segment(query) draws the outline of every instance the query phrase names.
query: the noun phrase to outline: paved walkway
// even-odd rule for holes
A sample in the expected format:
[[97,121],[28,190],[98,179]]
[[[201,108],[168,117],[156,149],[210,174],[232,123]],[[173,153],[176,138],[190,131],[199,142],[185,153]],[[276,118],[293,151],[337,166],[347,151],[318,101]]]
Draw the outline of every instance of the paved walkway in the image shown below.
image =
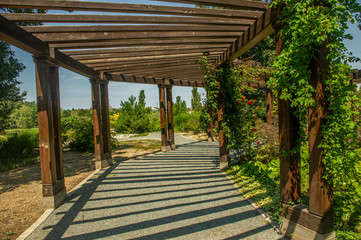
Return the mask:
[[47,218],[27,239],[83,239],[142,239],[146,240],[177,239],[201,240],[206,239],[279,239],[280,237],[248,201],[240,197],[238,192],[218,169],[218,143],[198,142],[177,136],[178,144],[183,143],[174,151],[156,154],[142,158],[121,162],[95,175]]

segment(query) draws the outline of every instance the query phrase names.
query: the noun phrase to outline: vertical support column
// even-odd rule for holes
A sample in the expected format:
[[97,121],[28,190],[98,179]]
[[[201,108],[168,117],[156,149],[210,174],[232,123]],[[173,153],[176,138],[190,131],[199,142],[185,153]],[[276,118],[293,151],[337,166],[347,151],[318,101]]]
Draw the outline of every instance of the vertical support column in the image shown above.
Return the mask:
[[95,168],[97,169],[101,169],[109,166],[108,165],[107,160],[103,160],[104,158],[103,154],[104,152],[103,136],[102,119],[101,109],[100,94],[100,86],[99,82],[95,79],[91,79],[90,82],[91,82],[92,96],[93,119],[94,143],[95,159],[96,159],[95,164]]
[[[328,50],[325,45],[321,47],[319,52],[315,50],[315,59],[310,61],[311,74],[310,85],[317,91],[311,95],[317,104],[309,108],[308,124],[309,138],[309,187],[310,191],[309,204],[309,209],[310,213],[317,215],[323,218],[328,218],[328,221],[332,223],[333,219],[332,215],[333,211],[333,189],[331,176],[324,178],[325,167],[322,158],[322,153],[323,149],[319,147],[322,140],[322,125],[325,124],[328,113],[328,106],[327,95],[325,92],[326,87],[324,82],[327,77],[327,72],[329,68],[329,63],[327,59]],[[329,224],[329,226],[325,226],[325,231],[329,232],[333,231],[333,224]]]
[[55,208],[61,204],[67,196],[64,181],[63,158],[62,152],[61,133],[60,108],[59,85],[58,65],[57,67],[48,56],[34,56],[34,59],[36,67],[36,84],[37,96],[38,114],[39,136],[39,144],[41,164],[41,170],[43,189],[43,204],[44,208]]
[[218,123],[218,127],[219,135],[218,133],[219,141],[220,163],[220,169],[222,170],[228,168],[230,165],[230,159],[228,155],[227,148],[227,140],[223,130],[222,123],[224,112],[224,97],[222,92],[220,92],[218,98],[218,107],[217,111],[218,117],[217,115]]
[[[215,142],[215,137],[213,129],[214,128],[213,115],[212,108],[208,108],[207,110],[210,120],[207,127],[208,141],[209,142]],[[208,91],[207,93],[207,102],[208,100]]]
[[175,150],[175,141],[174,128],[173,111],[172,92],[172,86],[168,86],[166,89],[167,104],[168,128],[168,137],[169,145],[171,150]]
[[[297,144],[298,134],[300,127],[299,119],[294,115],[294,110],[291,106],[291,102],[286,100],[278,99],[279,125],[279,140],[280,156],[279,154],[280,162],[280,180],[281,202],[283,204],[287,204],[291,202],[296,202],[300,197],[300,154],[298,151],[292,154],[288,153],[295,148]],[[277,39],[276,44],[276,54],[277,56],[281,53],[282,43],[276,30],[276,35]]]
[[102,82],[100,85],[101,105],[102,119],[101,123],[102,123],[103,142],[103,146],[104,158],[108,161],[108,165],[112,165],[111,147],[110,134],[109,110],[109,101],[108,86],[108,82]]
[[158,85],[159,89],[160,109],[159,107],[160,113],[161,131],[161,150],[164,151],[168,151],[170,150],[169,147],[167,140],[166,120],[166,112],[165,93],[165,89],[163,85]]
[[272,124],[272,120],[273,104],[273,98],[272,89],[266,86],[265,90],[266,104],[266,114],[267,124],[271,125]]

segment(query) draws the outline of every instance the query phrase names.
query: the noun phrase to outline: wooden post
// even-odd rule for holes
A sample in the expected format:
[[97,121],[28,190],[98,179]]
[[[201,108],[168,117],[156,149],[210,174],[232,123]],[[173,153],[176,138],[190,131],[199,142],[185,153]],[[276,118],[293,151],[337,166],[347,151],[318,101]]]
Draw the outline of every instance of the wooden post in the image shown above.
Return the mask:
[[[315,51],[316,58],[310,61],[311,76],[310,85],[317,91],[312,94],[312,96],[317,104],[309,108],[308,124],[309,138],[309,188],[310,192],[309,203],[309,211],[314,214],[321,216],[328,214],[332,217],[333,207],[333,191],[332,180],[330,176],[327,179],[323,178],[325,167],[322,161],[322,153],[323,149],[319,147],[322,140],[322,125],[325,124],[328,113],[328,106],[327,95],[325,92],[326,87],[324,83],[328,76],[327,72],[329,68],[329,63],[326,58],[327,58],[328,50],[326,46],[322,46],[319,52]],[[329,230],[333,230],[332,225]]]
[[[279,156],[280,160],[280,183],[281,199],[281,203],[286,204],[292,202],[296,202],[300,197],[300,154],[298,151],[292,154],[288,153],[295,148],[297,144],[298,134],[300,127],[299,119],[294,115],[294,110],[291,106],[291,102],[286,100],[278,99],[279,125],[279,144],[280,152]],[[282,42],[276,32],[277,41],[276,42],[276,55],[280,54],[282,46]]]
[[[210,120],[207,127],[208,141],[209,142],[215,142],[215,135],[213,129],[214,128],[213,115],[212,108],[208,108],[207,110]],[[208,97],[208,91],[207,93],[207,99]]]
[[168,144],[167,139],[166,121],[166,112],[165,93],[165,89],[163,85],[158,85],[159,89],[160,109],[159,107],[160,112],[161,130],[161,150],[164,151],[169,151],[170,149]]
[[222,170],[228,168],[230,165],[230,159],[228,155],[227,146],[227,140],[223,130],[222,124],[224,112],[224,97],[222,92],[220,92],[218,98],[218,107],[217,111],[218,117],[217,115],[218,121],[218,127],[219,135],[218,133],[219,142],[220,162],[220,169]]
[[104,158],[108,161],[108,165],[112,165],[111,147],[111,143],[110,138],[111,138],[110,133],[109,111],[109,101],[108,86],[108,82],[102,82],[100,85],[101,105],[102,119],[101,123],[102,123],[103,142],[103,146]]
[[95,168],[97,169],[101,169],[109,166],[108,162],[105,157],[104,154],[104,145],[103,141],[104,139],[103,134],[102,115],[101,111],[100,90],[100,85],[99,81],[95,79],[91,79],[92,97],[93,119],[94,142],[95,160],[96,158],[95,164]]
[[172,86],[167,86],[166,90],[167,102],[168,129],[168,138],[169,143],[168,143],[171,150],[175,150],[175,142],[174,127],[173,112],[172,93]]
[[43,189],[43,204],[44,208],[55,208],[63,202],[67,196],[64,181],[63,158],[62,151],[61,130],[60,109],[59,80],[58,67],[48,56],[34,56],[34,59],[36,67],[36,85],[37,95],[38,115],[39,137],[39,145],[41,165],[41,170]]
[[266,86],[265,90],[266,104],[266,114],[267,124],[271,125],[272,123],[273,102],[273,98],[272,89]]

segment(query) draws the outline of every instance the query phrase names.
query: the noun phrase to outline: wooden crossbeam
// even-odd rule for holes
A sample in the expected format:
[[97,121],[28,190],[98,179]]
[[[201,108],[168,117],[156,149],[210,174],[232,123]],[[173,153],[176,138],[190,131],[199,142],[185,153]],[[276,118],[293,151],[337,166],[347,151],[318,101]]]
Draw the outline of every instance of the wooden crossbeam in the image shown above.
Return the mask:
[[[146,66],[154,64],[162,64],[162,63],[166,64],[170,63],[174,64],[178,63],[180,64],[186,62],[192,62],[195,64],[197,64],[199,60],[198,56],[194,56],[190,57],[183,57],[168,59],[150,59],[141,61],[137,60],[126,60],[122,61],[120,60],[116,62],[112,62],[106,63],[102,62],[94,63],[88,63],[87,66],[92,67],[104,67],[108,66],[125,65],[136,65],[140,64],[144,66]],[[216,59],[217,58],[209,58],[209,62],[214,63]]]
[[88,42],[105,41],[112,41],[122,39],[126,41],[131,41],[135,39],[148,39],[179,38],[217,38],[221,37],[225,39],[234,39],[243,33],[241,32],[197,32],[183,32],[177,31],[173,32],[169,31],[168,32],[107,32],[85,33],[81,32],[75,33],[34,33],[33,35],[47,43],[55,42],[59,43],[66,42],[75,42],[84,41]]
[[64,54],[54,49],[49,48],[49,45],[32,35],[0,15],[0,39],[9,43],[30,53],[36,55],[43,55],[50,56],[61,66],[75,72],[87,77],[93,78],[99,76],[99,73]]
[[269,35],[274,32],[272,25],[273,22],[278,18],[279,14],[279,9],[269,9],[264,12],[264,14],[251,25],[248,31],[238,37],[238,38],[224,54],[222,58],[221,57],[221,62],[226,62],[230,63],[236,59],[244,53],[256,45],[256,44]]
[[193,49],[189,50],[185,50],[163,51],[158,51],[142,52],[120,53],[114,53],[94,54],[84,55],[74,56],[71,58],[78,60],[83,60],[100,59],[119,58],[138,57],[143,56],[141,57],[152,56],[163,56],[181,54],[192,54],[201,56],[205,52],[207,52],[211,55],[217,55],[223,53],[223,49],[215,50],[207,49],[204,51],[200,51],[197,49]]
[[191,32],[197,31],[202,32],[213,32],[217,31],[224,32],[242,32],[248,30],[247,26],[228,25],[224,26],[216,25],[180,25],[175,25],[95,25],[91,25],[79,26],[75,25],[69,26],[23,26],[22,28],[27,31],[31,33],[78,33],[83,32],[87,33],[102,32],[152,32],[176,32],[174,31]]
[[103,23],[142,24],[186,24],[219,25],[227,25],[248,26],[254,23],[255,20],[249,19],[239,19],[217,18],[209,18],[187,17],[169,17],[147,16],[119,15],[85,15],[63,14],[43,14],[21,13],[1,13],[1,15],[5,17],[11,21],[19,22],[36,23],[40,22],[45,23]]
[[196,44],[200,45],[217,44],[221,45],[228,44],[230,45],[234,40],[220,38],[214,39],[199,39],[193,38],[191,39],[166,39],[158,40],[154,39],[148,40],[142,40],[142,39],[131,41],[126,41],[120,40],[109,42],[90,42],[68,43],[50,43],[49,46],[58,49],[79,49],[88,48],[86,49],[95,48],[123,47],[132,46],[132,47],[145,46],[162,46],[183,45]]
[[257,18],[260,16],[260,12],[222,9],[193,8],[187,7],[160,6],[154,5],[132,4],[100,2],[78,1],[73,1],[35,0],[0,0],[0,6],[4,7],[15,8],[45,9],[76,11],[86,11],[105,12],[128,13],[156,14],[161,15],[179,15],[188,16],[211,17],[238,18]]
[[71,57],[76,56],[87,55],[98,54],[121,53],[139,53],[160,52],[164,52],[162,53],[170,52],[183,51],[187,52],[192,51],[198,51],[205,52],[210,50],[212,51],[225,50],[229,45],[226,44],[222,45],[213,45],[180,45],[171,47],[165,46],[154,47],[152,46],[135,47],[117,48],[99,49],[77,50],[71,50],[63,51],[63,53]]
[[191,67],[195,66],[200,67],[200,65],[195,62],[185,61],[184,62],[178,63],[169,63],[165,62],[157,63],[153,63],[145,65],[146,64],[141,63],[127,64],[110,66],[98,67],[99,68],[95,67],[93,68],[96,69],[100,71],[111,70],[117,69],[122,70],[133,70],[142,69],[146,71],[146,70],[155,69],[162,69],[172,67],[176,67],[180,68],[185,67]]
[[[106,58],[102,59],[86,60],[80,60],[80,62],[85,64],[98,63],[106,63],[124,61],[140,61],[145,60],[164,59],[169,59],[169,61],[172,61],[173,58],[177,58],[190,57],[194,57],[195,59],[199,59],[202,55],[203,54],[195,53],[191,53],[187,54],[183,54],[165,55],[145,56],[134,57],[118,58]],[[217,55],[209,55],[209,57],[217,57]]]
[[[193,62],[192,60],[187,60],[187,59],[182,61],[181,60],[169,62],[167,61],[145,62],[126,62],[122,64],[118,63],[117,63],[110,65],[104,65],[106,64],[101,65],[97,65],[93,66],[93,69],[99,71],[104,71],[118,69],[133,69],[142,68],[144,69],[159,68],[171,66],[200,66],[194,58]],[[214,61],[209,62],[214,64]]]
[[270,4],[268,3],[258,1],[240,0],[152,0],[152,1],[173,2],[178,3],[193,4],[209,6],[216,6],[234,9],[240,9],[245,10],[243,9],[252,10],[263,11],[267,9],[268,8]]
[[171,79],[164,79],[152,77],[132,76],[131,75],[115,74],[105,73],[104,75],[106,80],[108,81],[123,82],[135,83],[146,84],[160,84],[164,85],[185,86],[199,86],[203,85],[202,82],[198,83],[196,83],[193,81],[185,81],[183,80],[175,81]]

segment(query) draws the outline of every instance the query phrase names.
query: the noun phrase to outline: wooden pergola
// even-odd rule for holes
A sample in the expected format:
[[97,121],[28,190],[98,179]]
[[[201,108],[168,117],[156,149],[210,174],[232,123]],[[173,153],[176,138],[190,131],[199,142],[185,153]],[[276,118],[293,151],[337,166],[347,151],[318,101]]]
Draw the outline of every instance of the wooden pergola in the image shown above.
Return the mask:
[[[175,148],[172,103],[172,86],[205,87],[204,73],[197,62],[203,54],[207,54],[210,63],[216,66],[232,62],[267,36],[276,30],[280,9],[271,8],[269,3],[247,0],[159,0],[165,2],[192,4],[192,7],[182,7],[117,3],[113,2],[92,2],[69,0],[0,0],[0,7],[57,10],[61,13],[34,14],[24,13],[2,13],[0,17],[0,39],[33,54],[36,65],[36,77],[40,143],[40,151],[43,187],[44,206],[48,208],[57,207],[66,197],[64,181],[60,123],[59,80],[58,68],[63,67],[89,78],[92,86],[92,94],[96,168],[103,168],[112,165],[110,139],[108,81],[150,84],[159,85],[160,110],[162,138],[162,150],[167,151]],[[310,175],[312,169],[312,178],[310,184],[310,207],[289,208],[284,214],[289,221],[287,230],[294,230],[298,226],[309,230],[318,236],[329,236],[333,234],[332,219],[332,197],[326,189],[330,187],[322,178],[322,158],[319,151],[310,157]],[[295,155],[280,156],[281,162],[281,202],[287,204],[300,198],[300,173],[299,156]],[[280,150],[290,151],[296,145],[297,122],[293,117],[289,102],[279,101]],[[229,163],[223,131],[219,128],[220,164],[222,169],[228,167]],[[219,127],[223,116],[223,107],[220,103],[218,111]],[[43,23],[43,26],[20,26],[16,23]],[[195,7],[195,4],[222,7],[221,9]],[[267,90],[267,105],[271,108],[271,90]],[[321,124],[314,124],[312,131],[316,134],[321,128]],[[312,146],[316,150],[320,139],[315,137]],[[277,49],[279,54],[282,42],[278,40]],[[264,81],[255,85],[265,87]]]

